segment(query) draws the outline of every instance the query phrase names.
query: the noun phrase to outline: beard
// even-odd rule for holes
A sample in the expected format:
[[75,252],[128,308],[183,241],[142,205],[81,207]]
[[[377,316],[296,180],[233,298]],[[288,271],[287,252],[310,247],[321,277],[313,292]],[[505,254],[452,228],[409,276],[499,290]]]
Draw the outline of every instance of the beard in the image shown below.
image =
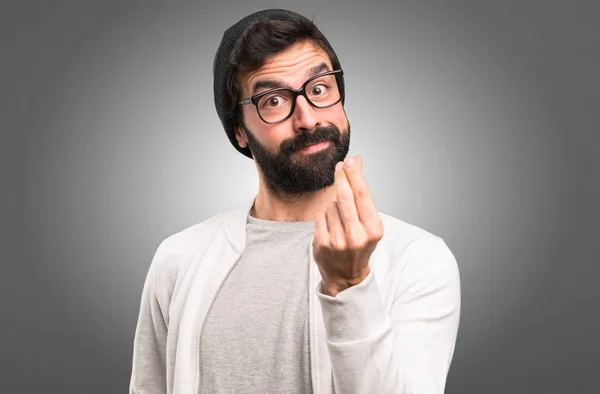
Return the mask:
[[[248,140],[248,146],[256,162],[263,174],[266,185],[272,192],[281,196],[288,195],[297,195],[317,191],[329,186],[333,185],[335,166],[337,162],[344,160],[348,153],[350,140],[350,124],[344,134],[335,126],[316,127],[312,132],[305,131],[292,138],[283,141],[278,152],[273,152],[260,143],[243,123],[242,125]],[[330,145],[319,151],[311,153],[298,153],[303,149],[313,144],[330,141]]]

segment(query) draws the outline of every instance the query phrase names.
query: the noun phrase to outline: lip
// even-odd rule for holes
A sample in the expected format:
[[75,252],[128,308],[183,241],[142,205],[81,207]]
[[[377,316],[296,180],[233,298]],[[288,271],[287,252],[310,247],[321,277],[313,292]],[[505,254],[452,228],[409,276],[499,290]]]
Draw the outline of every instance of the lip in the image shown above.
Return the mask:
[[325,149],[330,146],[330,141],[325,141],[323,142],[317,143],[309,146],[299,151],[301,153],[312,153]]

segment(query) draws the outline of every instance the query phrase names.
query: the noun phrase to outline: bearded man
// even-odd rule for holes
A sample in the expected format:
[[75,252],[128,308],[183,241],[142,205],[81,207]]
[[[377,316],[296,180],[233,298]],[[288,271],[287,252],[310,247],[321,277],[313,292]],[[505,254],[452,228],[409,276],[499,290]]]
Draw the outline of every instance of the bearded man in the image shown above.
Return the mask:
[[344,73],[332,46],[311,20],[289,10],[271,9],[250,14],[226,30],[214,61],[214,94],[216,110],[234,148],[255,162],[259,180],[258,192],[243,205],[172,235],[161,243],[150,266],[144,286],[135,335],[130,393],[194,394],[199,393],[443,393],[456,342],[460,312],[460,282],[457,262],[442,238],[378,211],[362,172],[362,157],[349,157],[350,125],[344,109]]

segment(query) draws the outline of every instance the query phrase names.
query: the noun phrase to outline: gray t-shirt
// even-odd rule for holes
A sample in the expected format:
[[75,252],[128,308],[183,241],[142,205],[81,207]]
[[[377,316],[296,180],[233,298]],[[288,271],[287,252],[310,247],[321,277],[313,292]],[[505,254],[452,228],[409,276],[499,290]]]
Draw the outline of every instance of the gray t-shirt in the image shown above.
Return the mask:
[[201,373],[203,393],[310,393],[308,347],[308,280],[309,244],[314,231],[314,222],[278,222],[262,220],[248,215],[246,247],[242,256],[225,281],[209,313],[201,340]]

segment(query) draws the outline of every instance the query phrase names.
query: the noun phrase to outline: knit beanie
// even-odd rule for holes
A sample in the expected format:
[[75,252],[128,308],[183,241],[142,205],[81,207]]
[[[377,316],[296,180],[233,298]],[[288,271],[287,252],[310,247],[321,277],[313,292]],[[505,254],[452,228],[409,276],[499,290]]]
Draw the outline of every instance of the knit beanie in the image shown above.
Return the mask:
[[[290,21],[299,19],[303,19],[310,22],[306,17],[291,11],[282,9],[267,9],[256,12],[245,17],[240,20],[225,31],[219,47],[216,53],[213,65],[213,80],[214,99],[216,110],[227,135],[233,146],[241,153],[252,159],[252,155],[248,147],[243,148],[239,146],[234,131],[235,121],[233,117],[229,112],[232,105],[232,98],[229,94],[227,84],[227,77],[233,68],[230,60],[231,54],[237,42],[243,35],[247,28],[255,22],[261,20],[275,20]],[[343,78],[338,78],[339,90],[344,98],[344,85]],[[335,54],[332,47],[326,39],[323,40],[325,44],[331,52]],[[340,68],[339,61],[333,64],[334,69]]]

